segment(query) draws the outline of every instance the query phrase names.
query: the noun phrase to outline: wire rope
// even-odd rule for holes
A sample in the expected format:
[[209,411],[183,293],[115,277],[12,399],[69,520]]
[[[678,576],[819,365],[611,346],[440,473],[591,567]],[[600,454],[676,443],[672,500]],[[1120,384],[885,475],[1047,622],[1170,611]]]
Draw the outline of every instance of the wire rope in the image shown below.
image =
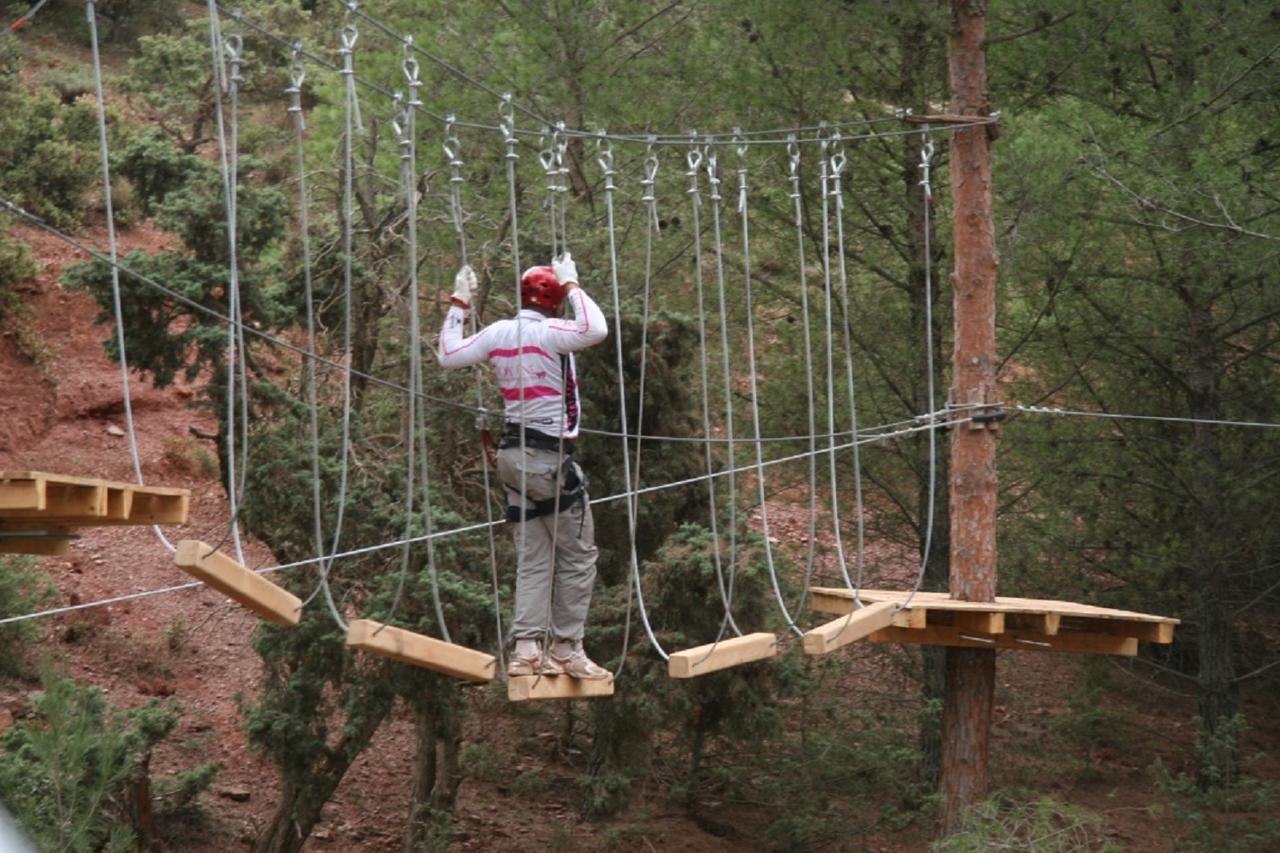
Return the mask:
[[[112,263],[109,256],[78,240],[16,204],[11,200],[0,196],[0,207],[39,228],[80,252],[111,267],[171,298],[194,312],[226,324],[239,326],[244,334],[305,358],[314,358],[315,363],[337,371],[344,371],[375,386],[412,396],[415,391],[399,383],[355,369],[350,366],[318,354],[311,356],[305,348],[219,313],[123,263]],[[726,443],[728,439],[712,435],[675,436],[645,434],[644,440],[678,443]],[[454,399],[423,394],[424,401],[484,416],[491,413],[486,407],[467,404]],[[810,436],[798,434],[766,436],[760,440],[770,443],[791,443],[807,441]],[[579,432],[610,438],[625,437],[618,431],[582,427]],[[735,438],[734,443],[751,443],[751,438]],[[841,438],[847,437],[849,432],[841,430],[834,434]],[[824,430],[818,437],[827,438],[832,434]],[[907,418],[897,423],[912,423],[916,418]]]
[[854,603],[861,607],[860,597],[849,576],[840,518],[835,431],[836,425],[835,405],[836,401],[833,316],[834,312],[833,287],[831,269],[830,181],[829,168],[830,136],[826,135],[821,146],[820,172],[819,179],[821,200],[822,246],[825,310],[827,419],[828,429],[828,465],[831,502],[832,528],[839,571],[846,586],[853,596]]
[[309,213],[309,198],[306,180],[305,141],[306,121],[301,102],[302,86],[305,80],[305,67],[300,59],[301,43],[294,45],[290,66],[290,86],[284,91],[290,98],[288,110],[294,124],[295,156],[298,173],[298,212],[306,320],[306,351],[303,359],[304,379],[308,413],[308,437],[310,448],[313,547],[318,558],[325,554],[320,463],[319,414],[316,347],[315,312]]
[[[619,414],[622,431],[622,455],[624,466],[624,481],[628,492],[632,491],[633,485],[630,452],[625,435],[629,433],[626,400],[622,332],[622,316],[620,299],[614,201],[615,175],[612,143],[602,134],[597,143],[597,161],[603,173],[605,202],[610,256],[610,279],[615,328],[615,346],[616,364],[619,387]],[[636,504],[629,498],[626,502],[627,514],[629,556],[637,606],[646,633],[654,649],[664,661],[670,658],[656,637],[648,615],[642,586],[636,547]],[[625,660],[625,651],[614,677],[620,676]]]
[[808,460],[809,476],[809,522],[803,592],[797,610],[803,610],[816,560],[818,509],[817,456],[817,432],[811,324],[808,289],[808,272],[806,263],[803,206],[803,195],[801,189],[801,148],[794,140],[787,146],[790,188],[789,196],[793,202],[797,241],[797,260],[799,271],[803,338],[806,374],[806,406],[810,453]]
[[[228,148],[235,148],[235,141],[228,143],[222,96],[223,90],[230,87],[222,55],[225,48],[237,59],[240,45],[233,39],[229,47],[224,40],[215,6],[209,5],[210,54],[213,67],[214,98],[220,172],[224,189],[224,201],[227,219],[228,259],[228,315],[238,321],[228,326],[227,356],[226,448],[227,458],[227,487],[230,515],[228,534],[224,535],[222,542],[230,535],[238,562],[245,564],[238,522],[240,497],[236,471],[236,400],[238,348],[243,341],[243,334],[240,330],[243,320],[240,309],[237,252],[236,184],[238,180]],[[233,71],[232,77],[238,76],[238,69]]]
[[[701,405],[703,422],[703,445],[706,470],[709,476],[714,470],[709,373],[707,350],[706,316],[701,236],[702,228],[700,220],[701,192],[698,179],[703,156],[696,133],[691,133],[691,142],[686,157],[692,227],[694,238],[694,272],[699,335]],[[708,479],[709,524],[712,540],[712,554],[718,589],[725,615],[716,637],[722,637],[726,628],[731,628],[738,637],[742,633],[732,615],[722,563],[715,479]]]
[[[786,146],[790,133],[809,134],[797,136],[797,142],[804,144],[822,142],[824,133],[836,129],[852,129],[901,119],[910,111],[896,110],[894,116],[835,123],[824,123],[796,128],[780,128],[773,131],[748,131],[749,134],[770,134],[769,138],[743,140],[743,144]],[[637,132],[629,134],[607,134],[604,138],[621,143],[647,144],[650,138],[656,136],[655,145],[687,145],[688,134],[683,132],[663,133]],[[214,0],[210,0],[225,15],[289,50],[296,41],[283,36],[256,22],[238,10],[226,10]],[[847,135],[846,142],[887,138],[906,135],[921,135],[928,132],[919,128],[908,127],[896,130]],[[950,129],[957,130],[994,124],[999,121],[999,115],[994,113],[970,122],[949,125]],[[457,127],[496,132],[501,132],[501,126],[457,119]],[[393,91],[356,75],[357,83],[390,99],[394,97]],[[599,138],[599,131],[565,128],[564,136],[586,140]],[[332,71],[341,73],[338,66],[315,54],[303,53],[307,59]],[[703,135],[713,142],[725,142],[732,136],[727,131]],[[535,138],[541,132],[535,129],[516,128],[515,133]],[[445,121],[446,116],[422,107],[421,112],[440,122]],[[551,123],[534,112],[532,116],[543,126]],[[359,12],[360,17],[369,18],[365,12]],[[520,105],[521,111],[532,112]]]
[[746,317],[748,366],[753,434],[756,439],[755,444],[757,494],[761,513],[761,528],[767,567],[776,601],[787,625],[798,636],[803,637],[804,632],[797,626],[787,606],[781,590],[774,558],[770,532],[762,442],[758,440],[760,436],[759,394],[756,364],[754,328],[754,309],[751,284],[748,171],[747,147],[739,145],[736,150],[738,161],[738,211],[740,215],[743,263],[744,296]]
[[[728,511],[727,515],[729,547],[726,571],[726,610],[731,613],[734,599],[737,553],[737,495],[735,447],[734,436],[735,432],[730,357],[731,348],[727,305],[720,206],[722,201],[717,153],[714,144],[706,143],[704,150],[704,164],[708,179],[708,198],[711,204],[716,276],[718,317],[720,325],[721,346],[727,461],[729,474],[727,486],[728,498]],[[720,632],[723,637],[723,625]]]
[[[0,618],[0,626],[40,617],[78,611],[178,591],[203,587],[203,582],[196,582],[134,593],[100,600]],[[257,574],[267,574],[315,564],[324,560],[363,556],[404,545],[400,539],[361,547],[327,557],[315,557],[255,570]],[[931,422],[858,439],[861,444],[869,444],[915,434],[920,431],[955,426],[973,421],[973,417],[964,417],[945,422]],[[708,479],[725,476],[728,471],[717,471],[707,475],[700,475],[636,489],[634,494],[645,495],[698,484]],[[431,538],[440,539],[474,532],[503,523],[503,521],[476,523],[434,532]],[[625,491],[590,500],[590,505],[595,506],[631,498],[633,492]],[[802,452],[765,461],[765,466],[782,465],[803,459],[808,453]],[[740,468],[737,473],[753,471],[756,467],[754,462]],[[424,541],[426,536],[417,536],[412,542]],[[847,443],[836,447],[837,451],[847,449]],[[930,418],[947,413],[939,412],[931,414]]]
[[[96,0],[86,0],[86,13],[89,28],[96,99],[96,108],[104,202],[111,268],[111,290],[116,342],[121,372],[123,409],[132,463],[136,480],[141,485],[145,484],[141,463],[132,405],[132,396],[127,353],[118,261],[118,250],[109,159],[104,91],[96,18]],[[152,530],[164,547],[171,552],[176,550],[157,524],[152,524]],[[33,9],[38,11],[43,2]]]
[[854,373],[844,228],[842,178],[847,162],[840,133],[836,131],[832,137],[833,148],[830,175],[837,238],[836,249],[841,308],[842,336],[845,354],[845,371],[850,413],[850,431],[855,439],[852,448],[852,457],[855,505],[856,509],[855,593],[854,600],[861,604],[858,592],[863,584],[865,563],[865,514],[860,453],[856,440],[858,433],[856,385]]
[[[360,35],[348,11],[341,28],[339,53],[342,58],[342,75],[344,82],[343,116],[342,191],[342,230],[343,336],[342,351],[349,366],[354,357],[352,345],[354,209],[354,135],[358,127],[362,130],[355,86],[354,49]],[[352,391],[351,385],[352,371],[343,370],[341,433],[339,455],[339,479],[333,532],[329,559],[320,563],[320,579],[318,592],[322,592],[331,616],[344,632],[348,627],[334,601],[329,577],[341,540],[349,482],[351,433]],[[313,591],[306,601],[313,600],[318,591]]]
[[[933,201],[931,182],[931,164],[934,148],[932,137],[926,136],[925,143],[921,148],[921,161],[919,165],[921,172],[923,236],[924,264],[926,373],[928,405],[932,411],[936,402],[934,362],[931,225],[931,208]],[[921,563],[912,591],[898,609],[904,609],[922,588],[931,553],[934,530],[937,476],[937,448],[936,431],[930,430],[928,434],[929,449],[928,504],[926,512],[925,531]]]
[[[442,144],[442,149],[450,169],[450,214],[459,246],[461,266],[469,266],[468,250],[461,190],[464,179],[462,174],[461,143],[454,129],[453,117],[449,116],[446,121]],[[483,481],[491,584],[494,606],[497,656],[501,673],[506,671],[505,649],[495,527],[493,512],[490,467],[486,452],[482,449],[481,465]],[[478,431],[486,428],[487,411],[484,406],[484,396],[481,370],[478,366],[472,370],[477,406],[476,426]],[[476,311],[470,311],[471,334],[477,334],[479,329]]]

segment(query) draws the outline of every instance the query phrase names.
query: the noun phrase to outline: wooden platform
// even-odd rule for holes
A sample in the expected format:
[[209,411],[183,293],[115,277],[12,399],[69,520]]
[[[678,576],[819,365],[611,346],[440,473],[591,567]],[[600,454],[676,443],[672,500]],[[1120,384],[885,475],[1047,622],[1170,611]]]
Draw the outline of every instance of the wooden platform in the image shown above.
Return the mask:
[[358,619],[349,621],[346,639],[347,645],[406,663],[477,683],[492,681],[496,671],[496,658],[492,655],[446,642],[372,620]]
[[771,633],[752,633],[693,648],[672,653],[668,660],[668,675],[674,678],[690,678],[751,662],[775,657],[777,650],[777,638]]
[[159,487],[31,471],[2,471],[0,475],[0,535],[0,553],[65,554],[77,528],[94,526],[165,524],[185,524],[188,516],[189,490]]
[[[1136,655],[1138,640],[1170,644],[1179,620],[1155,615],[1055,600],[998,597],[992,602],[953,601],[947,593],[921,592],[910,598],[909,607],[898,609],[911,595],[906,591],[861,590],[858,597],[867,605],[862,614],[879,604],[891,604],[896,612],[892,623],[864,633],[872,642],[917,644],[1122,655]],[[811,588],[810,592],[814,610],[843,616],[853,609],[853,595],[845,588]],[[809,633],[836,631],[844,620],[837,619]],[[884,621],[884,609],[875,617],[862,617],[873,622]],[[806,651],[811,644],[806,634]]]
[[572,700],[607,697],[614,695],[614,682],[611,675],[608,679],[598,680],[579,679],[564,675],[554,676],[517,676],[508,678],[508,699],[514,702],[544,700]]
[[176,565],[192,576],[251,610],[265,620],[274,624],[290,626],[298,624],[302,609],[302,600],[203,542],[196,540],[183,540],[178,543],[175,558]]

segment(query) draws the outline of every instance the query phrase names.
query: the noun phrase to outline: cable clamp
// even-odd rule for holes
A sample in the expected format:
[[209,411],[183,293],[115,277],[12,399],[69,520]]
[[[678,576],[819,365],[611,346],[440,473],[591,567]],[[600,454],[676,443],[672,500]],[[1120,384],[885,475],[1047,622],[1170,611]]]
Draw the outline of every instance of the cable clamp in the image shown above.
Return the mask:
[[948,391],[947,408],[948,418],[953,424],[963,422],[970,431],[988,430],[998,432],[1002,422],[1008,417],[1004,404],[993,399],[995,395],[990,392],[989,386],[983,385],[976,388],[964,390],[953,388]]

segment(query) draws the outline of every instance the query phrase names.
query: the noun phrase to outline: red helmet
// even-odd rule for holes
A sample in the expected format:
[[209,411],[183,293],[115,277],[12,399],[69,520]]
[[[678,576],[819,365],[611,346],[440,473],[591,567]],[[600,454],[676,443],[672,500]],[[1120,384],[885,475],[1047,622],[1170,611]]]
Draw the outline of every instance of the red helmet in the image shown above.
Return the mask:
[[564,297],[564,289],[550,266],[533,266],[522,274],[520,290],[522,307],[532,307],[554,312],[558,310]]

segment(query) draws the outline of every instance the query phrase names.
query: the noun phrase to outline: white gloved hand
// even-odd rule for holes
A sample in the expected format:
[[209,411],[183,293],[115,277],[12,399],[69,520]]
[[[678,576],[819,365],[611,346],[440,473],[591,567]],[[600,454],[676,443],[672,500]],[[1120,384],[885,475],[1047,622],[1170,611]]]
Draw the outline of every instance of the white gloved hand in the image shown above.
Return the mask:
[[465,309],[469,307],[472,291],[477,285],[475,273],[469,265],[464,265],[455,276],[455,285],[451,300],[455,305]]
[[561,257],[553,258],[551,266],[558,282],[562,285],[574,284],[578,284],[578,275],[575,262],[573,260],[570,253],[566,252]]

